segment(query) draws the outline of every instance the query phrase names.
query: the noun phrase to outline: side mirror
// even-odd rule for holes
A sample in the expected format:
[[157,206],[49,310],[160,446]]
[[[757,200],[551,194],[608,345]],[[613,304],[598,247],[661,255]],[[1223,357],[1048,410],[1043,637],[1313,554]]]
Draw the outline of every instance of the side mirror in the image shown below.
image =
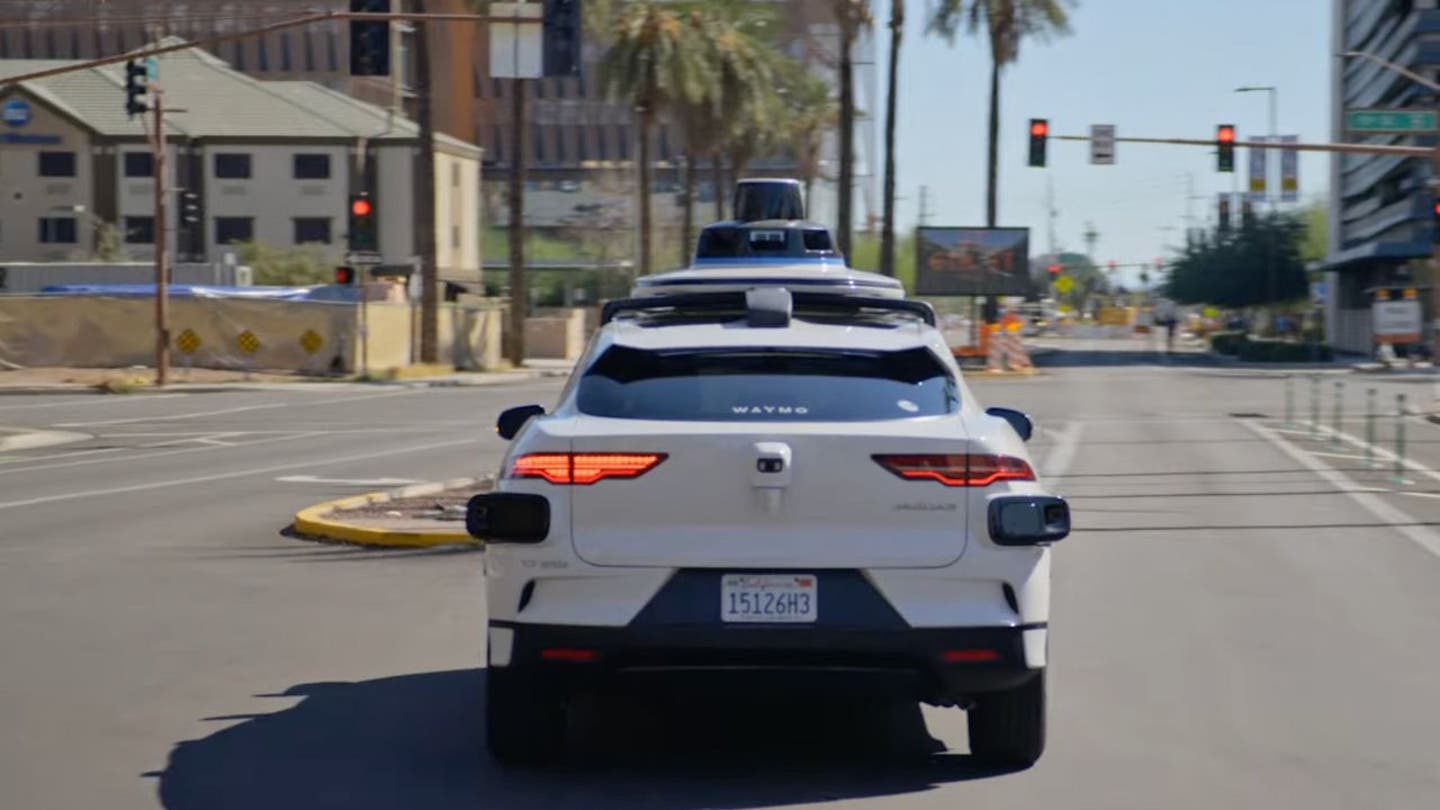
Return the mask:
[[1033,421],[1024,413],[1014,409],[999,407],[993,407],[986,410],[988,415],[1005,419],[1013,428],[1023,441],[1029,441],[1033,434]]
[[543,407],[538,405],[526,405],[507,409],[500,414],[496,423],[496,433],[504,439],[511,440],[521,430],[527,421],[533,417],[542,415],[546,412]]
[[547,538],[550,526],[550,508],[548,499],[540,495],[517,493],[487,493],[472,497],[467,504],[466,525],[467,531],[472,537],[492,543],[539,543]]
[[1036,545],[1053,543],[1067,536],[1071,531],[1069,505],[1064,499],[1053,496],[1002,496],[990,500],[988,518],[991,538],[999,545],[1012,546]]

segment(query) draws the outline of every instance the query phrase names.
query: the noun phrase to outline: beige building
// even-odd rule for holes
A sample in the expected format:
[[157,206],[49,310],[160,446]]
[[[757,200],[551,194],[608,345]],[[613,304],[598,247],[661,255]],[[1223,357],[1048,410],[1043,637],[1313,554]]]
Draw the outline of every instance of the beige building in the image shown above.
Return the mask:
[[[256,241],[275,246],[313,245],[329,262],[342,263],[347,252],[349,195],[367,190],[375,204],[380,258],[385,264],[412,264],[416,259],[419,227],[434,227],[440,277],[459,282],[479,282],[481,149],[451,136],[438,134],[433,159],[436,168],[435,221],[417,224],[414,195],[419,139],[414,122],[310,81],[262,81],[233,69],[217,56],[196,49],[158,56],[158,74],[166,108],[168,182],[171,189],[167,232],[174,255],[180,260],[221,262],[236,242]],[[153,163],[146,135],[152,116],[126,116],[123,65],[94,68],[16,84],[3,79],[60,65],[64,61],[0,59],[0,261],[58,261],[93,257],[104,222],[119,227],[127,259],[153,257],[154,223]],[[187,222],[179,213],[188,193],[198,204],[198,216]]]

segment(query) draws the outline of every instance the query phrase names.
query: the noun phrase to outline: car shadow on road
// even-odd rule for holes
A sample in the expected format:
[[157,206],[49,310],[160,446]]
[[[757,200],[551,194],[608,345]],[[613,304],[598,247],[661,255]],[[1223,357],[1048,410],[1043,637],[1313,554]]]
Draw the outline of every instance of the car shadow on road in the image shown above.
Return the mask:
[[949,754],[927,733],[918,707],[865,702],[805,701],[765,705],[731,701],[681,705],[608,701],[580,734],[571,764],[537,771],[497,766],[486,754],[483,731],[485,670],[476,669],[419,673],[353,683],[311,683],[262,697],[302,697],[300,704],[271,714],[213,717],[211,721],[241,721],[204,738],[176,744],[159,779],[159,798],[168,810],[288,809],[443,810],[450,808],[659,808],[663,810],[763,807],[925,791],[946,783],[1005,774],[978,766],[967,756]]

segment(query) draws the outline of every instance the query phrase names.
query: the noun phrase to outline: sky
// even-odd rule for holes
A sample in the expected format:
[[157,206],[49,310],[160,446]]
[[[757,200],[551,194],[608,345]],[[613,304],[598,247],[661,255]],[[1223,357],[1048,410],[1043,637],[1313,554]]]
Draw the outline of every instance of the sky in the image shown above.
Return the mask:
[[[1072,34],[1049,43],[1027,41],[1002,78],[998,225],[1031,228],[1031,256],[1047,251],[1046,180],[1054,183],[1057,247],[1084,253],[1087,222],[1098,232],[1094,259],[1138,264],[1168,255],[1184,240],[1190,182],[1198,199],[1188,202],[1196,226],[1214,219],[1217,193],[1242,188],[1248,157],[1240,149],[1234,175],[1217,173],[1212,149],[1197,146],[1118,144],[1115,166],[1090,166],[1088,143],[1050,140],[1047,169],[1027,167],[1029,118],[1049,118],[1052,134],[1087,135],[1091,124],[1114,124],[1119,136],[1213,138],[1216,124],[1233,123],[1241,140],[1268,134],[1267,93],[1234,93],[1246,84],[1278,87],[1278,130],[1307,142],[1329,142],[1330,2],[1319,0],[1082,0],[1071,10]],[[897,168],[897,228],[907,230],[917,223],[921,185],[928,186],[929,225],[984,225],[989,56],[984,40],[962,34],[951,44],[924,29],[935,0],[910,0],[901,52]],[[1302,152],[1300,168],[1301,201],[1324,200],[1329,176],[1328,155]],[[879,104],[883,105],[888,49],[889,2],[875,2]],[[883,159],[883,140],[877,142],[877,162]],[[883,139],[883,119],[876,124],[877,138]]]

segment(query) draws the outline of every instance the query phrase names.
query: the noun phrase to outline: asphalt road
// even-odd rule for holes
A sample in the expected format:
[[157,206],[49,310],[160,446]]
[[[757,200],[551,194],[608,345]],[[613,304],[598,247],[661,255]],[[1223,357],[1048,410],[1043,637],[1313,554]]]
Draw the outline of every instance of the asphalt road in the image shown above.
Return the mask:
[[[1286,426],[1281,373],[1216,367],[1193,357],[1167,360],[1122,341],[1077,343],[1045,359],[1040,377],[973,382],[985,404],[1024,407],[1041,425],[1033,453],[1058,490],[1071,497],[1079,530],[1057,548],[1052,642],[1050,752],[1032,770],[989,773],[967,761],[963,712],[858,704],[724,705],[709,702],[611,707],[584,743],[594,764],[541,773],[498,769],[483,755],[482,586],[478,553],[369,551],[312,545],[281,534],[297,507],[397,480],[432,480],[490,471],[503,447],[488,429],[501,406],[553,399],[559,382],[467,389],[341,388],[160,396],[0,396],[0,426],[89,432],[89,442],[0,456],[0,807],[29,808],[662,808],[669,810],[827,805],[882,808],[1431,808],[1440,803],[1440,473],[1440,426],[1409,416],[1404,475],[1366,461],[1361,390],[1373,385],[1392,411],[1395,392],[1429,407],[1430,381],[1326,373],[1321,428],[1308,426],[1308,379],[1297,388],[1297,424]],[[1344,380],[1349,406],[1332,441],[1330,394]],[[1393,445],[1393,415],[1376,425],[1381,452]]]

